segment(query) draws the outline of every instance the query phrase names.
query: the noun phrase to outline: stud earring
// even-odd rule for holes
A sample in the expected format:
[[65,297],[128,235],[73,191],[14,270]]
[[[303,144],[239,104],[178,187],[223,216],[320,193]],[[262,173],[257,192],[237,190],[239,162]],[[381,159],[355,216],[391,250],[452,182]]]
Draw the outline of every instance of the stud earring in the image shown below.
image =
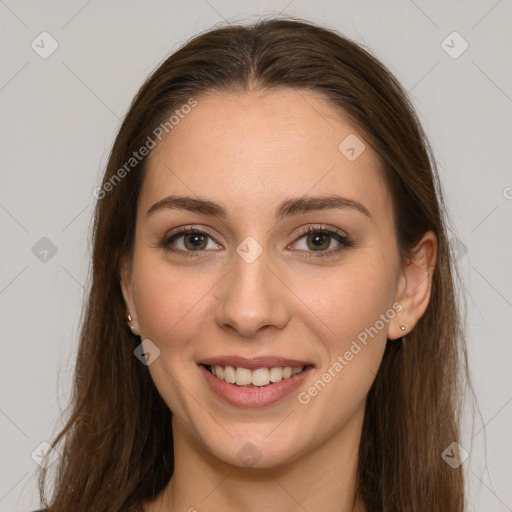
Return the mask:
[[[133,325],[129,324],[129,329],[130,327],[131,332],[134,332],[135,328]],[[132,318],[130,314],[128,314],[127,317],[128,322],[131,322],[132,320]]]

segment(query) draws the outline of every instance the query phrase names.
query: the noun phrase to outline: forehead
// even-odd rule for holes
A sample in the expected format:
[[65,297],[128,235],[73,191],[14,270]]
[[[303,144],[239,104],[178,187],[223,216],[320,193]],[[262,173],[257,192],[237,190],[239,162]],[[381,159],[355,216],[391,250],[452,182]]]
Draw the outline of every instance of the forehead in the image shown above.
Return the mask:
[[221,199],[226,203],[233,203],[233,207],[260,208],[273,205],[284,197],[338,193],[359,201],[373,202],[373,208],[385,210],[390,207],[377,158],[362,134],[336,109],[320,95],[307,91],[282,89],[273,91],[238,94],[208,94],[197,97],[197,105],[179,120],[153,151],[147,164],[147,173],[139,201],[146,207],[168,194],[198,195]]

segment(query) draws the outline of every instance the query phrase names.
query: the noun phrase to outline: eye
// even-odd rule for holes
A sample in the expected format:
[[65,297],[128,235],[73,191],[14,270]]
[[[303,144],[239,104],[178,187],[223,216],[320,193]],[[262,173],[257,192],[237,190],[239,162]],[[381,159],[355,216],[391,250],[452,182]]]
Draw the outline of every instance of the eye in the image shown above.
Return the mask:
[[[347,247],[352,247],[352,244],[348,237],[341,232],[324,226],[307,226],[301,230],[300,235],[292,245],[294,249],[304,253],[304,256],[308,258],[314,258],[334,256]],[[215,250],[220,249],[223,247],[215,241],[210,233],[202,229],[190,227],[183,227],[175,230],[164,238],[160,245],[167,251],[189,257],[208,250]]]
[[170,252],[181,253],[185,256],[193,256],[189,253],[197,252],[201,252],[205,250],[217,249],[221,247],[220,244],[216,243],[208,232],[197,228],[189,228],[179,228],[164,238],[161,245]]
[[338,231],[322,226],[317,227],[311,226],[307,226],[293,245],[295,245],[297,250],[312,254],[304,255],[309,258],[324,257],[335,255],[344,249],[353,245],[347,236]]

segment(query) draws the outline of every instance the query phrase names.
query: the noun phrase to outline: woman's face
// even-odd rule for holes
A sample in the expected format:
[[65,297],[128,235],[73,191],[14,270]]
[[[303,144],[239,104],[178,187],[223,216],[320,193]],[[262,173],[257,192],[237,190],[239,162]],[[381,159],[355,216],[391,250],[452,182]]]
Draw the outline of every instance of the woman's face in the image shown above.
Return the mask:
[[[394,339],[400,315],[398,303],[401,271],[392,216],[392,206],[374,154],[362,135],[321,97],[309,92],[287,89],[265,93],[204,95],[152,153],[138,204],[136,236],[132,266],[124,270],[123,291],[136,328],[152,358],[148,368],[158,390],[173,413],[173,428],[185,433],[195,446],[230,464],[270,467],[287,463],[328,441],[358,432],[363,418],[365,399],[379,367],[388,336]],[[218,374],[237,382],[231,384],[210,373],[205,365],[221,367]],[[289,377],[290,369],[304,366],[306,371]],[[192,233],[175,233],[184,227]]]

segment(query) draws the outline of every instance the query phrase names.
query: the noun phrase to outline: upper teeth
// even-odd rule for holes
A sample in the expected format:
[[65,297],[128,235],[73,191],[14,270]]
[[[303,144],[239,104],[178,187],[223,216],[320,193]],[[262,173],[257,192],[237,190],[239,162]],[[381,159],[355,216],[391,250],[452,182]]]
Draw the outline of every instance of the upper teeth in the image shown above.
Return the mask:
[[298,367],[288,367],[260,368],[253,370],[239,367],[235,368],[231,366],[210,366],[209,368],[212,374],[218,378],[232,384],[236,384],[240,386],[246,386],[250,385],[259,386],[265,386],[271,383],[275,383],[300,373],[304,370],[304,366]]

